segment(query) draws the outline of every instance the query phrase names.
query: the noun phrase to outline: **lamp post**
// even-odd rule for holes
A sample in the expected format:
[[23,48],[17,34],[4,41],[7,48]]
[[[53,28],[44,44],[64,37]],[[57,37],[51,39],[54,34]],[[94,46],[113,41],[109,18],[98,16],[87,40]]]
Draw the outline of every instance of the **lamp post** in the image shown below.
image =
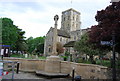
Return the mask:
[[112,77],[113,81],[116,81],[116,69],[115,56],[116,58],[115,51],[115,33],[113,31],[112,36],[112,44],[113,42],[112,49],[113,53],[112,62]]

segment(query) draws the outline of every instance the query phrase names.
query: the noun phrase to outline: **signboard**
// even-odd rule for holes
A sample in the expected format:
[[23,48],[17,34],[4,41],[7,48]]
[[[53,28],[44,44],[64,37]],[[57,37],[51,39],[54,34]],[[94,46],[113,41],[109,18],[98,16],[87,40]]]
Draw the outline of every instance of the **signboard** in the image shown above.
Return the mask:
[[101,45],[112,45],[114,44],[110,41],[101,41]]
[[119,2],[120,0],[111,0],[111,2]]

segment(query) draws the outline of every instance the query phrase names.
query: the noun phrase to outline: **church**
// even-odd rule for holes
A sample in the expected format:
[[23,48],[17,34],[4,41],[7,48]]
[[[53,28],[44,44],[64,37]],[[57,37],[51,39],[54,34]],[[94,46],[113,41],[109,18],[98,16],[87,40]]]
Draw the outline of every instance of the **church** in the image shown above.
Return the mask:
[[[62,12],[61,21],[61,28],[59,29],[57,29],[57,42],[61,44],[63,47],[64,45],[64,52],[66,52],[66,51],[70,53],[70,54],[74,54],[75,52],[73,48],[73,45],[75,41],[80,40],[80,37],[82,33],[81,33],[82,31],[80,27],[81,25],[80,16],[80,12],[77,11],[72,8],[71,8],[67,10]],[[52,27],[51,27],[48,32],[47,32],[45,41],[44,46],[44,54],[45,56],[49,56],[50,55],[52,51],[53,39],[53,32],[54,28]]]

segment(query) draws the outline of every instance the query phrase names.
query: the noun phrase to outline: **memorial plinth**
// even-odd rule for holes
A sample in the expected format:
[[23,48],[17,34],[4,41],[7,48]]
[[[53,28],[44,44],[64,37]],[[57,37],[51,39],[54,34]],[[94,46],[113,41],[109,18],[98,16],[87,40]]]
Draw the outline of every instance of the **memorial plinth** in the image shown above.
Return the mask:
[[51,56],[47,57],[47,59],[45,65],[45,72],[52,73],[60,73],[60,68],[61,70],[60,65],[60,61],[61,63],[59,56]]
[[53,33],[53,47],[52,51],[51,56],[47,57],[45,65],[45,72],[52,73],[60,73],[60,59],[58,55],[57,54],[56,48],[57,40],[57,22],[59,18],[57,14],[54,18],[55,22],[55,25]]

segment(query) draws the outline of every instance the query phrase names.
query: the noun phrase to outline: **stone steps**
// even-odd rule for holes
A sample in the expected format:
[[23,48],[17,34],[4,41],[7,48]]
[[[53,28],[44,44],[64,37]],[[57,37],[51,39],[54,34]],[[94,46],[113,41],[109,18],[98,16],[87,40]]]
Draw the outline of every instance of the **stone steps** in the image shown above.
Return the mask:
[[42,71],[36,71],[36,75],[41,76],[43,76],[49,78],[64,78],[69,77],[69,74],[57,73],[50,73]]

